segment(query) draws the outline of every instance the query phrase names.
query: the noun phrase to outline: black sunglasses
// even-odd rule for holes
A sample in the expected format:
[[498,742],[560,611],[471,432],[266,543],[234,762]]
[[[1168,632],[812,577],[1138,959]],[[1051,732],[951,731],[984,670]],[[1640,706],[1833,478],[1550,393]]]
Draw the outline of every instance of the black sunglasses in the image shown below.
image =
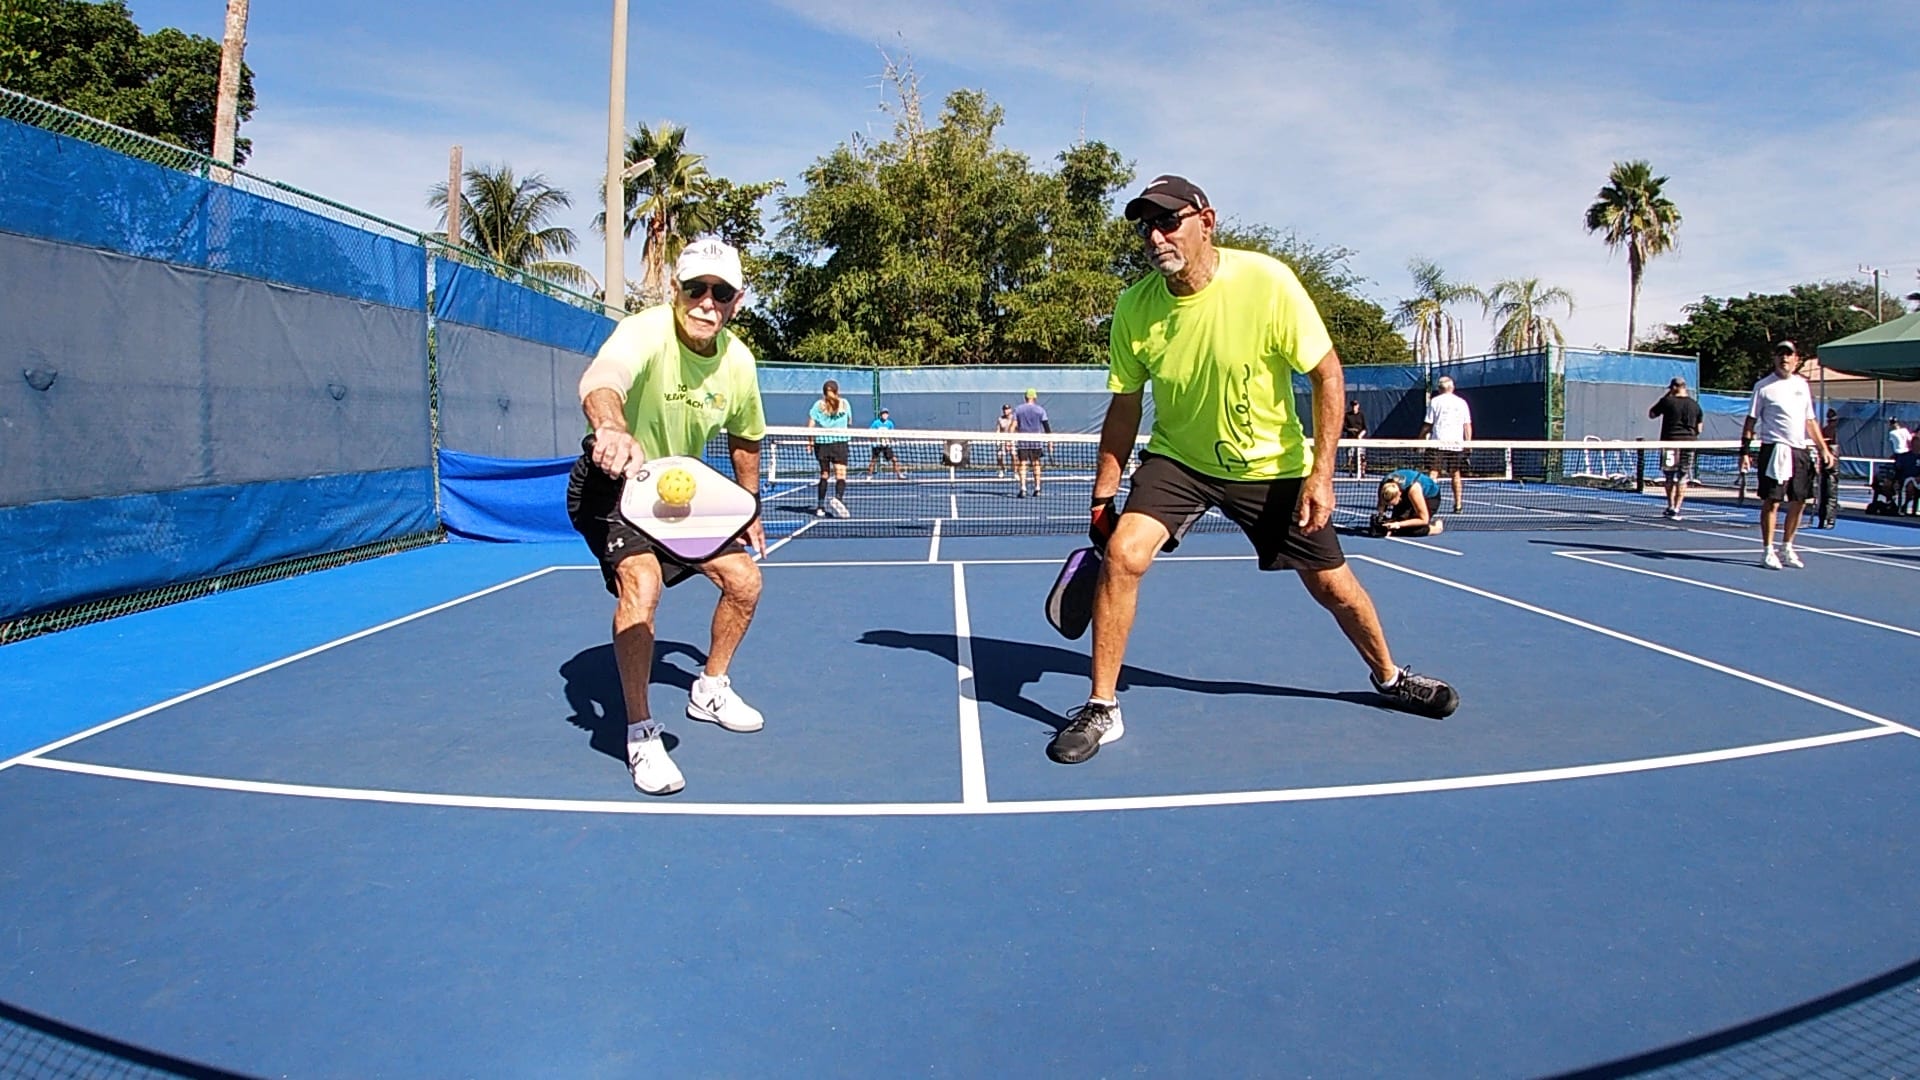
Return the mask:
[[698,302],[711,291],[716,303],[725,304],[733,301],[740,291],[730,284],[724,283],[710,283],[700,280],[681,282],[683,290],[689,299]]
[[1171,235],[1179,230],[1186,219],[1197,215],[1200,211],[1194,210],[1175,212],[1167,212],[1152,218],[1144,218],[1134,222],[1133,229],[1142,240],[1148,238],[1153,231],[1158,231],[1165,235]]

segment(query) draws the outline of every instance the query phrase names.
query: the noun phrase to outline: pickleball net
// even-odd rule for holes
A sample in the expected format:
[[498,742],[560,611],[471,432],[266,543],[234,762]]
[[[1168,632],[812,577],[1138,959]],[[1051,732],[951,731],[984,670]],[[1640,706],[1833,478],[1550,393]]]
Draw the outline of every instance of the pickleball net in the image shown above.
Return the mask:
[[[762,443],[762,514],[770,535],[863,536],[1068,534],[1085,528],[1096,467],[1099,437],[1092,434],[1031,435],[942,431],[838,431],[823,435],[819,428],[771,427]],[[1449,530],[1545,530],[1656,527],[1750,528],[1757,521],[1756,474],[1741,469],[1737,442],[1479,440],[1453,448],[1416,440],[1342,440],[1335,480],[1335,526],[1363,530],[1376,507],[1379,484],[1389,473],[1410,468],[1432,475],[1441,485],[1439,508]],[[847,481],[844,518],[831,505],[837,489],[830,480],[820,500],[818,447],[822,439],[846,446]],[[1666,518],[1663,477],[1665,468],[1679,467],[1689,481],[1682,521]],[[1196,524],[1196,531],[1231,531],[1238,527],[1213,512]],[[1121,499],[1147,440],[1142,435],[1125,465]],[[725,447],[717,442],[707,456],[724,471]],[[1461,472],[1462,504],[1455,506],[1451,473]]]

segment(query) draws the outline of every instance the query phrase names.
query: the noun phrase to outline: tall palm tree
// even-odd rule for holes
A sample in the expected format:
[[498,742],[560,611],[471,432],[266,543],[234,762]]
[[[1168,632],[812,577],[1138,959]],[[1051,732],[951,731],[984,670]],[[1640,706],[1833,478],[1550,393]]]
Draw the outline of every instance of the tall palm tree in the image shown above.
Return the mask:
[[1443,361],[1459,358],[1463,352],[1460,321],[1447,309],[1466,300],[1486,304],[1486,296],[1471,284],[1449,281],[1441,268],[1431,260],[1416,258],[1408,263],[1415,286],[1415,295],[1401,301],[1393,316],[1394,325],[1415,330],[1414,342],[1416,361],[1424,368]]
[[1626,249],[1630,283],[1630,296],[1627,350],[1633,351],[1638,297],[1646,262],[1673,249],[1681,217],[1673,203],[1661,192],[1669,177],[1653,175],[1646,159],[1615,163],[1610,171],[1607,185],[1600,189],[1595,202],[1585,211],[1585,230],[1600,233],[1611,250]]
[[1512,354],[1541,351],[1549,344],[1564,345],[1564,335],[1546,309],[1563,304],[1569,318],[1574,310],[1574,298],[1567,290],[1557,287],[1543,288],[1538,278],[1500,280],[1487,294],[1485,310],[1497,323],[1494,341],[1494,352]]
[[[644,223],[642,295],[651,303],[663,300],[666,268],[690,240],[719,226],[718,207],[709,199],[715,184],[704,163],[704,155],[690,153],[685,146],[687,128],[664,121],[654,128],[641,123],[627,139],[626,161],[654,160],[650,169],[625,182],[624,201],[627,211],[622,234],[631,237],[637,225]],[[594,227],[605,235],[605,211],[594,218]]]
[[[569,193],[552,186],[540,172],[517,179],[511,166],[503,164],[496,169],[481,165],[466,169],[463,175],[460,218],[463,245],[513,269],[565,285],[592,288],[593,280],[581,266],[555,258],[572,252],[578,243],[573,230],[546,224],[555,213],[572,205]],[[429,192],[428,207],[441,210],[441,226],[445,228],[448,184],[438,183]],[[444,231],[436,236],[445,240]]]

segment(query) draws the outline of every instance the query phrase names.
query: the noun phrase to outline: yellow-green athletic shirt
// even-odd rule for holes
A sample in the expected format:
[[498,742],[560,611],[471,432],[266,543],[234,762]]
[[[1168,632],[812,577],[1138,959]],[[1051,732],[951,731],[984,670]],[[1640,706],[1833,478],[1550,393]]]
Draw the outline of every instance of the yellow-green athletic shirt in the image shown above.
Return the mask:
[[1315,305],[1292,271],[1280,261],[1259,253],[1220,248],[1214,278],[1194,296],[1173,296],[1158,273],[1133,284],[1120,296],[1111,328],[1108,389],[1115,393],[1134,393],[1151,381],[1155,414],[1147,449],[1208,475],[1231,480],[1266,480],[1306,476],[1313,463],[1294,404],[1291,373],[1312,371],[1333,346]]
[[722,329],[714,357],[704,357],[686,348],[677,338],[671,305],[660,305],[621,319],[580,381],[579,391],[582,402],[595,389],[611,389],[622,396],[627,427],[649,457],[699,456],[710,439],[721,429],[741,438],[756,441],[765,435],[765,423],[754,358],[749,348],[730,331]]

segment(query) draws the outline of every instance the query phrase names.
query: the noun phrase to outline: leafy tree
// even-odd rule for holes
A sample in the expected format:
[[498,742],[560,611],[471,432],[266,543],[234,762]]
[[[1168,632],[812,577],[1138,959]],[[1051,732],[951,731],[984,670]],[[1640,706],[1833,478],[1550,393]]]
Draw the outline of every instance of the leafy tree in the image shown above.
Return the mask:
[[1552,307],[1563,305],[1570,317],[1574,308],[1574,298],[1567,290],[1557,287],[1543,288],[1538,278],[1500,280],[1487,295],[1485,310],[1497,323],[1493,343],[1495,352],[1513,354],[1539,351],[1550,345],[1564,345],[1564,336],[1557,324],[1546,312]]
[[[143,35],[123,0],[0,0],[0,86],[205,154],[211,152],[221,53],[221,42],[169,28]],[[240,123],[252,118],[255,101],[251,69],[242,65],[237,116]],[[236,138],[235,163],[244,163],[250,152],[250,139]]]
[[1585,230],[1600,233],[1611,250],[1626,249],[1630,283],[1630,295],[1627,349],[1633,351],[1638,299],[1646,262],[1673,249],[1681,217],[1674,203],[1662,194],[1669,177],[1653,175],[1647,160],[1614,163],[1607,182],[1585,214]]
[[[538,171],[517,179],[510,164],[493,169],[481,164],[464,170],[460,207],[462,244],[507,267],[568,286],[591,288],[593,279],[581,266],[555,258],[572,252],[578,243],[573,230],[547,224],[555,213],[572,205],[569,193],[550,185]],[[443,181],[429,190],[428,207],[441,211],[441,226],[445,227],[449,185]],[[445,231],[432,235],[444,241]]]
[[1384,309],[1359,293],[1364,280],[1347,265],[1355,252],[1340,246],[1323,247],[1270,226],[1225,221],[1214,235],[1219,246],[1263,252],[1291,266],[1314,301],[1343,362],[1350,365],[1405,364],[1412,358],[1407,340],[1396,329]]
[[1449,309],[1456,304],[1469,301],[1485,306],[1488,298],[1472,284],[1449,281],[1441,268],[1431,260],[1416,257],[1407,264],[1415,286],[1415,295],[1401,301],[1394,318],[1396,325],[1414,330],[1414,350],[1416,361],[1424,367],[1460,357],[1464,352],[1461,324]]
[[1815,353],[1820,343],[1874,326],[1875,317],[1849,308],[1873,309],[1873,287],[1851,281],[1798,284],[1783,294],[1750,294],[1742,299],[1705,296],[1684,308],[1686,322],[1666,326],[1647,344],[1650,349],[1698,356],[1703,386],[1743,391],[1771,368],[1771,345],[1782,339],[1793,339],[1805,353]]

